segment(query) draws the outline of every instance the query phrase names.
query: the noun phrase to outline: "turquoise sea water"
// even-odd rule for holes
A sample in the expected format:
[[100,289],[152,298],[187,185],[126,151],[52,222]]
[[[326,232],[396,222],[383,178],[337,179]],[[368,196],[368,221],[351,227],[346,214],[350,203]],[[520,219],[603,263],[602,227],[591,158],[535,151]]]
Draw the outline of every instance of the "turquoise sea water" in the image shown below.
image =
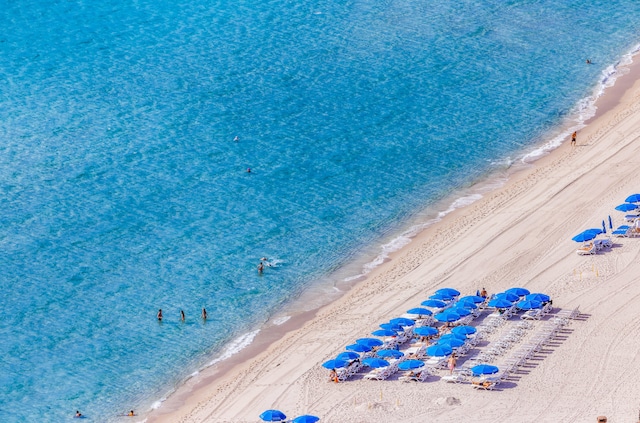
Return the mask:
[[[461,2],[409,1],[146,1],[49,1],[0,2],[0,305],[0,421],[65,421],[78,409],[95,421],[109,421],[130,408],[145,409],[232,339],[256,326],[314,281],[343,264],[364,245],[371,245],[422,209],[480,179],[506,159],[529,151],[555,128],[579,114],[583,103],[640,39],[640,3],[634,0],[580,2],[553,0]],[[255,266],[263,255],[282,261],[259,278]],[[197,317],[204,306],[210,315],[205,325]],[[160,325],[154,316],[161,307],[166,318]],[[187,313],[186,323],[179,323],[180,308]]]

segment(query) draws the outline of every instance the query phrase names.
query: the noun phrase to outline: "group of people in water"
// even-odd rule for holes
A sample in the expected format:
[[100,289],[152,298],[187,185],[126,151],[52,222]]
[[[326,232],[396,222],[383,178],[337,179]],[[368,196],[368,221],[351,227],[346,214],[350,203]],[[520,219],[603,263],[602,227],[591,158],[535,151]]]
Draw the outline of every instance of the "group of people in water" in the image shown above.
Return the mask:
[[260,260],[260,262],[257,267],[258,273],[260,275],[262,275],[264,271],[265,267],[273,267],[273,264],[268,261],[268,258],[264,257],[263,256]]
[[[206,308],[203,307],[202,310],[201,315],[202,320],[206,320],[208,316],[207,313]],[[163,314],[162,309],[159,309],[157,314],[157,318],[159,322],[162,322],[163,318]],[[186,319],[185,314],[183,310],[180,310],[180,319],[183,323]]]
[[[123,416],[134,417],[132,416],[137,416],[137,414],[135,414],[134,410],[130,410],[129,412],[123,415]],[[80,411],[76,410],[75,418],[83,418],[85,417]]]

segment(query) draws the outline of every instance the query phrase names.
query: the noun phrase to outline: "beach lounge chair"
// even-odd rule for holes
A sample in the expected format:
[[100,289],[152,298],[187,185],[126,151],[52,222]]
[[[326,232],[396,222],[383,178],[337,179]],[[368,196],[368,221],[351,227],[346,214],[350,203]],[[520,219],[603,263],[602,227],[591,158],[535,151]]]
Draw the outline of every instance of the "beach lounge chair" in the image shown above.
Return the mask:
[[406,382],[422,382],[426,381],[428,377],[432,374],[432,369],[427,367],[423,367],[414,371],[409,371],[399,377],[399,380]]
[[493,390],[495,387],[499,382],[496,381],[488,378],[476,378],[471,380],[472,387],[475,389],[488,390]]
[[441,380],[442,380],[449,383],[454,383],[458,384],[459,383],[463,383],[467,382],[467,377],[463,374],[460,372],[454,372],[453,374],[447,375],[442,377]]
[[371,380],[384,380],[388,378],[393,372],[391,368],[393,366],[386,366],[388,367],[374,369],[368,373],[364,376],[364,379]]
[[599,251],[606,248],[610,248],[614,245],[613,244],[610,238],[606,238],[602,239],[598,239],[594,240],[594,244],[596,248],[597,251]]
[[524,313],[521,317],[521,319],[526,320],[540,320],[540,319],[543,315],[541,309],[532,309],[534,310],[529,310]]
[[595,243],[589,243],[582,247],[577,249],[576,252],[579,255],[591,255],[596,253]]

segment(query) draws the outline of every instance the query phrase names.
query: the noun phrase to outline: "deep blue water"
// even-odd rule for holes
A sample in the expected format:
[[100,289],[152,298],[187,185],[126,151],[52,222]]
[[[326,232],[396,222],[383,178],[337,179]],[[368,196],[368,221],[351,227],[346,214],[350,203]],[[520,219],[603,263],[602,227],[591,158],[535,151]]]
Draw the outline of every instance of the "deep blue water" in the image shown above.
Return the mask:
[[[105,421],[131,408],[146,408],[234,337],[254,327],[312,283],[422,209],[483,177],[500,161],[523,153],[576,113],[576,105],[600,84],[603,70],[615,64],[640,41],[640,3],[634,0],[582,2],[553,0],[503,1],[267,1],[10,1],[0,1],[0,322],[0,421],[64,421],[78,409],[96,421]],[[262,256],[279,258],[283,264],[259,277],[255,266]],[[197,317],[204,306],[210,314],[205,325]],[[158,307],[164,309],[164,323],[155,321]],[[179,309],[186,310],[187,322],[179,323]]]

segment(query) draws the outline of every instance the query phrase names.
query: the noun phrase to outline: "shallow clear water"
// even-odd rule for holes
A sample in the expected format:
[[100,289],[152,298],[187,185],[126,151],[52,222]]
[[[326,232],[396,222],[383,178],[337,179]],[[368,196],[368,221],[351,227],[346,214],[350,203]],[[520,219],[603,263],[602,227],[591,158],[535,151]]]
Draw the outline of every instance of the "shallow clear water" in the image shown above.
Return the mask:
[[[363,244],[372,244],[420,209],[485,176],[494,163],[523,152],[575,111],[577,102],[592,92],[605,70],[638,43],[640,4],[633,0],[584,2],[572,1],[412,2],[168,1],[39,2],[3,3],[0,15],[0,209],[0,312],[0,416],[2,421],[62,421],[79,408],[93,420],[106,421],[130,408],[147,407],[231,338],[261,322],[311,282],[344,263]],[[283,262],[259,278],[255,267],[263,255]],[[210,312],[206,325],[197,318],[203,306]],[[154,319],[158,308],[164,309],[164,323]],[[188,315],[186,323],[179,323],[180,308]]]

